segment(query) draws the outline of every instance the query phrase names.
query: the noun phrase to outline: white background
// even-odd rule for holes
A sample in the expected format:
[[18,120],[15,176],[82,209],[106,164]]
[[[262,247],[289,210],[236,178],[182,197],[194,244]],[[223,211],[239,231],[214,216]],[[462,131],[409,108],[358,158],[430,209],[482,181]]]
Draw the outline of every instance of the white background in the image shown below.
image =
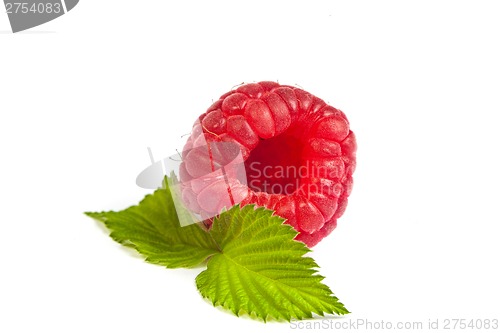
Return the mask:
[[83,211],[119,210],[139,201],[148,191],[135,186],[135,176],[150,164],[146,147],[152,147],[156,158],[167,157],[183,146],[182,135],[189,133],[192,122],[219,96],[243,81],[276,80],[284,84],[297,84],[347,113],[358,139],[359,149],[355,185],[348,210],[331,236],[313,249],[326,281],[353,314],[340,320],[424,321],[449,318],[488,319],[500,318],[499,234],[500,230],[499,196],[500,28],[500,3],[494,1],[344,1],[261,2],[84,0],[65,16],[24,33],[11,34],[6,14],[0,14],[0,332],[173,332],[179,328],[192,331],[285,332],[293,330],[289,323],[262,323],[233,316],[200,299],[193,280],[201,270],[169,270],[146,263],[114,243],[97,223],[83,215]]

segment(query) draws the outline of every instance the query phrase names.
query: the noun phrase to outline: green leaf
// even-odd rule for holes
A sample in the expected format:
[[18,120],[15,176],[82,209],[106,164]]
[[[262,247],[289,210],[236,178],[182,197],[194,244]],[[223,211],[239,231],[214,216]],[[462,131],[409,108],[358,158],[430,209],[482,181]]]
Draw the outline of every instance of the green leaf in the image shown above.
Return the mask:
[[[311,251],[303,243],[294,240],[297,233],[291,226],[283,224],[284,220],[274,215],[272,211],[250,205],[241,208],[237,205],[215,218],[210,232],[201,227],[199,223],[193,223],[193,217],[181,204],[179,196],[172,188],[177,184],[175,177],[165,178],[164,187],[147,196],[136,206],[117,212],[85,213],[104,223],[111,232],[110,236],[119,243],[133,248],[145,256],[147,261],[170,268],[185,267],[195,267],[208,260],[207,269],[197,276],[196,283],[201,295],[211,300],[215,306],[220,305],[230,310],[238,316],[245,313],[264,320],[285,320],[311,318],[315,314],[344,314],[349,313],[323,282],[324,277],[317,274],[317,265],[312,258],[303,256]],[[186,225],[181,227],[179,220],[179,215]]]
[[326,285],[320,282],[325,278],[317,274],[317,265],[313,259],[304,255],[310,251],[303,243],[293,240],[297,233],[292,227],[283,223],[283,219],[273,215],[272,211],[261,208],[256,209],[252,204],[242,207],[236,206],[215,219],[210,233],[222,251],[210,257],[207,269],[198,275],[196,283],[200,293],[214,304],[223,306],[237,315],[245,313],[258,317],[265,321],[271,319],[284,320],[312,318],[314,312],[319,315],[329,314],[345,314],[350,313]]
[[180,226],[171,193],[166,183],[164,188],[156,190],[153,195],[148,195],[136,206],[117,212],[112,211],[96,213],[87,212],[85,214],[104,223],[111,232],[110,236],[116,241],[126,246],[132,247],[145,256],[147,261],[156,264],[163,265],[169,268],[188,267],[198,266],[210,256],[218,252],[218,247],[209,233],[197,224],[192,224],[184,227]]

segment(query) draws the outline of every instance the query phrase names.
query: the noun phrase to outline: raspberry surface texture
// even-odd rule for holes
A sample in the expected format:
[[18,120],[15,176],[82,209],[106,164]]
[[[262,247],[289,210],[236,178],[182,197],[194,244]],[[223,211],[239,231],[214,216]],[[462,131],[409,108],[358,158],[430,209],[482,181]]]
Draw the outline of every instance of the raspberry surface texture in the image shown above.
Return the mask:
[[[245,205],[254,204],[273,210],[299,232],[296,239],[312,247],[334,230],[338,220],[344,213],[353,184],[352,176],[356,165],[356,139],[343,112],[327,104],[321,99],[297,87],[282,85],[275,82],[264,82],[245,84],[221,96],[196,122],[183,150],[179,176],[183,201],[189,209],[203,218],[206,225],[210,226],[212,217],[235,204]],[[246,180],[242,180],[241,169]]]

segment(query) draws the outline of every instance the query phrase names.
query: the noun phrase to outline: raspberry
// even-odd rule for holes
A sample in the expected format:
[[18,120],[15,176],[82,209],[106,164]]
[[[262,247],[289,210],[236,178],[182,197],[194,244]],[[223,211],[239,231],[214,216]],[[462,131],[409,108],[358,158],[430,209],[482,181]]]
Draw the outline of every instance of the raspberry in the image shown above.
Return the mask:
[[[356,164],[356,139],[343,112],[327,104],[322,100],[301,89],[272,82],[263,82],[246,84],[223,95],[199,118],[184,148],[180,172],[180,179],[182,186],[182,197],[188,208],[205,219],[206,226],[210,226],[212,217],[220,213],[223,208],[239,203],[243,205],[254,204],[273,210],[299,232],[296,239],[311,247],[315,245],[336,227],[338,218],[344,213],[352,187],[352,177]],[[240,179],[236,168],[227,168],[232,163],[236,166],[235,157],[240,151],[246,175],[246,182]],[[220,170],[223,165],[226,175]]]

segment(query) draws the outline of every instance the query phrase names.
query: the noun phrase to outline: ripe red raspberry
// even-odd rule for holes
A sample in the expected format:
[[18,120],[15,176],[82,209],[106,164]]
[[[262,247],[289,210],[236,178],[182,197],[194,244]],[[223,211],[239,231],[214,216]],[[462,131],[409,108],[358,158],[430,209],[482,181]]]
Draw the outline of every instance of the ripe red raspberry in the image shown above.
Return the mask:
[[[356,139],[343,112],[327,104],[322,100],[299,88],[266,81],[246,84],[221,96],[198,120],[183,150],[183,161],[180,168],[180,179],[182,186],[182,197],[188,208],[204,217],[207,225],[211,224],[210,218],[221,212],[224,206],[254,204],[273,210],[299,232],[297,239],[312,247],[331,232],[336,226],[338,218],[344,213],[352,186],[352,176],[356,163]],[[231,142],[242,155],[247,181],[243,183],[237,174],[224,175],[219,169],[221,165],[229,165],[236,154],[221,143]]]

